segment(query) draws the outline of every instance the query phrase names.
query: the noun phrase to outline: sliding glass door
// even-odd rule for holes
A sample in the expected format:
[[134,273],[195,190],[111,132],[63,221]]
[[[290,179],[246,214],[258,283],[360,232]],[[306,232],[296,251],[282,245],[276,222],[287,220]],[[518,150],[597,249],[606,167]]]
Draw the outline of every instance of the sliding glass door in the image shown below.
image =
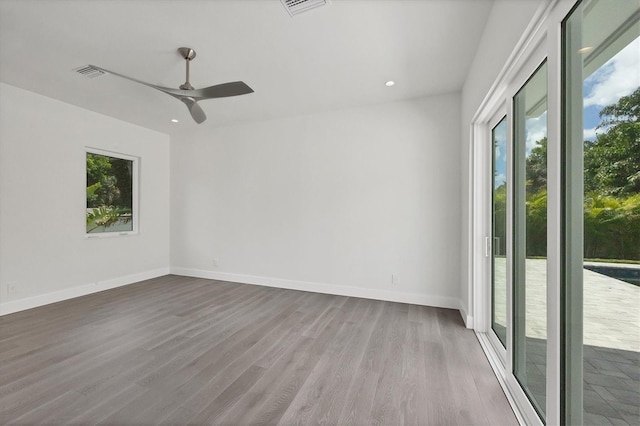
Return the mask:
[[507,281],[507,196],[508,189],[507,184],[507,118],[503,117],[497,125],[491,130],[492,140],[492,228],[491,283],[491,328],[504,348],[507,344],[507,295],[506,291]]
[[636,0],[592,0],[580,2],[563,24],[564,94],[563,128],[565,189],[564,312],[563,318],[565,355],[563,359],[565,388],[564,403],[567,424],[640,424],[640,3]]
[[472,243],[474,308],[480,320],[475,323],[480,341],[524,424],[640,424],[640,0],[550,0],[541,10],[543,17],[534,25],[494,85],[473,119],[474,163],[474,214]]
[[545,62],[533,74],[513,99],[513,231],[513,373],[538,413],[544,419],[546,398],[547,306],[547,167],[547,67]]

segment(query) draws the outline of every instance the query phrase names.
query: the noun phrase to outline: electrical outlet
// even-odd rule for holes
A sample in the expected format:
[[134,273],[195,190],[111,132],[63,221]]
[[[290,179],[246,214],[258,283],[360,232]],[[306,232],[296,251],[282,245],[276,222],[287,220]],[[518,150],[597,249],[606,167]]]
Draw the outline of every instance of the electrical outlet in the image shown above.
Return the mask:
[[399,278],[397,274],[392,274],[391,279],[391,284],[395,286],[399,284]]
[[211,263],[212,267],[217,267],[219,266],[218,261],[218,259],[216,258],[212,258],[212,259]]
[[17,291],[17,282],[13,281],[12,281],[7,284],[7,294],[15,294]]

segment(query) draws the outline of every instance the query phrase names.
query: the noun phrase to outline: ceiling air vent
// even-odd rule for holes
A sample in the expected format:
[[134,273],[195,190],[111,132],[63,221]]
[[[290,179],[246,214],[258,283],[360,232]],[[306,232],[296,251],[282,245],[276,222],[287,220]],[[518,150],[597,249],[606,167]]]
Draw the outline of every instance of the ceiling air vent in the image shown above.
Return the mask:
[[97,69],[90,65],[86,65],[75,69],[73,70],[80,74],[85,76],[88,78],[95,78],[105,74],[105,72],[101,70]]
[[296,15],[307,11],[317,7],[326,5],[329,0],[280,0],[288,12],[292,17]]

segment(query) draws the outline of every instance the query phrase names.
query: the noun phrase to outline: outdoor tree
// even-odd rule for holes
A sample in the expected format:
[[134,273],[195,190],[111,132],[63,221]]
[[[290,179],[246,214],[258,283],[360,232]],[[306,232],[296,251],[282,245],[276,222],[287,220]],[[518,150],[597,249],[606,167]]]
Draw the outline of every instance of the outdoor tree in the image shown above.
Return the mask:
[[531,151],[526,160],[526,175],[527,193],[534,194],[542,190],[546,190],[547,184],[547,139],[545,136],[544,138],[536,142],[536,146]]
[[602,194],[625,196],[640,193],[640,87],[630,95],[623,97],[615,104],[604,107],[600,112],[601,122],[597,129],[602,129],[603,133],[598,133],[595,142],[586,141],[584,150],[585,184],[585,193],[596,191]]
[[[640,87],[630,95],[623,97],[615,104],[604,107],[600,112],[599,132],[595,141],[584,141],[584,256],[590,258],[640,260]],[[527,157],[526,164],[526,176],[527,252],[527,256],[546,256],[547,156],[547,138],[538,141]]]
[[112,170],[112,164],[109,157],[97,154],[87,153],[87,207],[91,208],[112,205],[118,201],[120,197],[120,191],[118,187],[118,178]]
[[600,112],[601,122],[597,129],[602,129],[603,133],[598,133],[595,141],[585,141],[584,155],[585,183],[585,257],[640,260],[640,87],[630,95],[621,97],[617,103],[604,107]]
[[132,192],[132,161],[124,159],[91,153],[86,154],[86,169],[87,179],[86,196],[88,209],[86,214],[87,232],[93,232],[98,229],[105,229],[118,222],[126,223],[131,220],[131,212],[133,199]]

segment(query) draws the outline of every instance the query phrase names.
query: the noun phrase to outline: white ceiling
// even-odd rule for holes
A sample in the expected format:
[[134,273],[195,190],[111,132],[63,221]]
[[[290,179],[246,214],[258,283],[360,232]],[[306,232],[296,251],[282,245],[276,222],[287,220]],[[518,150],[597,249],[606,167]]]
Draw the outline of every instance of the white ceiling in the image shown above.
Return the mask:
[[[184,82],[184,61],[175,50],[183,45],[195,49],[198,57],[191,63],[191,83],[197,88],[241,79],[256,91],[250,95],[199,102],[209,118],[200,127],[205,128],[457,91],[461,89],[492,5],[491,0],[331,0],[329,4],[291,18],[279,0],[0,0],[0,81],[117,118],[170,134],[196,126],[184,105],[168,95],[111,75],[90,79],[77,74],[73,69],[90,63],[160,86],[176,87]],[[384,83],[392,78],[397,84],[389,89]],[[170,123],[172,117],[181,120],[178,124]]]

